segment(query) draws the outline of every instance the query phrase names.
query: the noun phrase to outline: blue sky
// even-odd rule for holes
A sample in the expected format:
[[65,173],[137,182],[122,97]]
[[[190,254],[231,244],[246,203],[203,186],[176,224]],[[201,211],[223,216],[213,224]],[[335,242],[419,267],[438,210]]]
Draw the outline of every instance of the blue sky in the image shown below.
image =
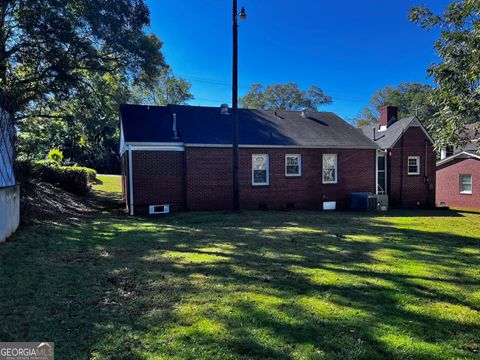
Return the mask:
[[[333,98],[333,104],[320,108],[326,111],[333,111],[346,119],[354,118],[368,104],[371,96],[377,89],[402,82],[432,82],[426,76],[426,67],[436,59],[433,44],[438,34],[424,30],[409,22],[407,16],[409,8],[422,2],[435,11],[442,11],[450,0],[366,0],[362,1],[354,0],[239,0],[239,7],[245,5],[249,19],[240,23],[239,38],[239,87],[240,96],[246,93],[251,82],[260,82],[264,84],[296,82],[305,89],[315,83]],[[177,76],[181,76],[192,83],[192,92],[196,99],[190,103],[197,105],[215,106],[231,102],[231,0],[156,0],[147,0],[151,11],[151,30],[164,42],[163,53]]]

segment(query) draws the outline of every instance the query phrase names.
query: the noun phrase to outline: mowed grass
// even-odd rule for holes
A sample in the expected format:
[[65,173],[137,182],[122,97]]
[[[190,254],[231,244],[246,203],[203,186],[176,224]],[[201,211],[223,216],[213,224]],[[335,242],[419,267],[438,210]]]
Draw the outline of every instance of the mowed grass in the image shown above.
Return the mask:
[[[480,358],[480,214],[466,211],[397,211],[381,214],[270,211],[266,212],[218,213],[185,213],[162,217],[142,218],[103,212],[96,217],[86,219],[78,226],[63,224],[45,224],[22,228],[7,243],[0,245],[0,341],[54,341],[57,359],[425,359]],[[112,196],[118,191],[119,178],[99,177],[103,183],[94,187],[101,196]]]

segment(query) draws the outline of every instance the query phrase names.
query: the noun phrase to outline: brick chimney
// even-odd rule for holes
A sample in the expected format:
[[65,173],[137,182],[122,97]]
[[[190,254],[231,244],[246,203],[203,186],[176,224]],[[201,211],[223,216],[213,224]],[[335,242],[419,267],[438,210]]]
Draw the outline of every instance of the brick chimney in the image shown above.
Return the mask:
[[384,106],[379,109],[380,111],[380,131],[384,130],[389,127],[388,126],[392,124],[396,121],[398,120],[398,107],[394,106]]

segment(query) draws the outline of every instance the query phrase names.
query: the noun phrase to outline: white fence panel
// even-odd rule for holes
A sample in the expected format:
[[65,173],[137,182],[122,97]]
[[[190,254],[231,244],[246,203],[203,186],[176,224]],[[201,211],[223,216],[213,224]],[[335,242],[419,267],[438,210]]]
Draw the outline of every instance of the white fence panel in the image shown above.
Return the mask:
[[20,189],[19,185],[1,188],[0,189],[0,242],[5,241],[7,237],[11,235],[18,228],[20,220]]

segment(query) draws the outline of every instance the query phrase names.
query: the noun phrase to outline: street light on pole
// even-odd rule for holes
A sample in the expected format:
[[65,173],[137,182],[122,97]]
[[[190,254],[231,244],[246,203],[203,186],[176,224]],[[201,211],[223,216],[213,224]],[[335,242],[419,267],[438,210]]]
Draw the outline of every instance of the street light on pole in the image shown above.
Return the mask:
[[245,20],[247,16],[244,5],[238,13],[238,0],[233,0],[233,50],[232,73],[232,122],[233,126],[232,133],[232,178],[233,182],[232,186],[233,194],[233,211],[240,211],[239,192],[238,161],[239,136],[238,131],[238,18]]

